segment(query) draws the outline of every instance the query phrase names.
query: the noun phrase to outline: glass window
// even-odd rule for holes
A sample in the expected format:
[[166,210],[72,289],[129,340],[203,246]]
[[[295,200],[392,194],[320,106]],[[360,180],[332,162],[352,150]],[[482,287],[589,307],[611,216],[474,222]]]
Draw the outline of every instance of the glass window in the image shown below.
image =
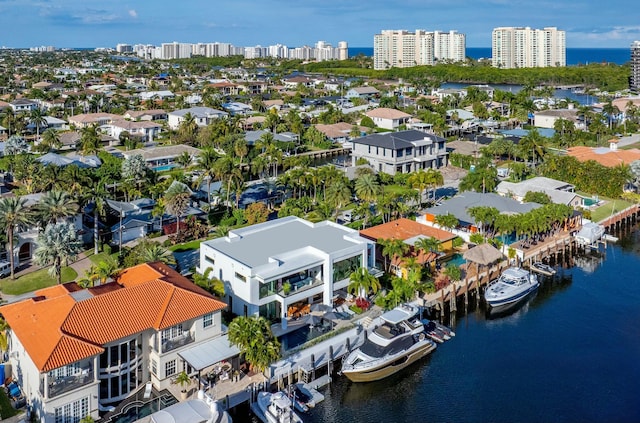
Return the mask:
[[165,377],[169,377],[175,374],[176,374],[176,360],[172,360],[165,363]]
[[211,327],[215,324],[214,323],[213,313],[209,313],[203,316],[203,327],[206,328]]
[[237,272],[235,272],[235,277],[243,282],[246,282],[247,280],[246,276],[243,275]]
[[334,283],[349,278],[350,274],[355,271],[362,266],[362,257],[363,256],[359,255],[336,262],[334,262],[333,267],[333,279]]
[[213,257],[207,256],[205,254],[205,261],[212,265],[215,265],[215,261]]
[[157,361],[154,359],[152,359],[151,362],[151,370],[152,374],[157,375],[158,375],[157,370]]
[[110,397],[115,397],[119,396],[119,376],[115,376],[111,378],[110,379]]
[[117,345],[115,346],[111,346],[110,349],[110,366],[117,366],[119,363],[118,351],[119,349]]

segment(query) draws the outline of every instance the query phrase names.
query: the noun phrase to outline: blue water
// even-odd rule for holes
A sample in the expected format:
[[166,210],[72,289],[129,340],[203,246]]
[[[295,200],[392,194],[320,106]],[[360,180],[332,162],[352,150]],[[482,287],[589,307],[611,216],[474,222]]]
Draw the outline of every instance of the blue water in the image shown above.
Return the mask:
[[457,253],[456,253],[451,256],[450,260],[445,261],[443,264],[445,267],[449,265],[453,265],[460,266],[466,263],[466,261],[461,254]]
[[508,316],[489,316],[483,309],[459,318],[455,325],[456,337],[441,346],[427,358],[382,381],[356,385],[340,375],[324,392],[327,398],[304,418],[306,423],[337,422],[634,422],[640,421],[640,329],[640,285],[637,274],[640,263],[640,244],[636,231],[632,237],[621,238],[619,245],[610,245],[601,259],[598,255],[578,261],[583,267],[559,268],[555,278],[543,278],[538,292]]
[[168,171],[173,169],[177,167],[179,167],[179,165],[175,164],[171,164],[167,165],[159,166],[153,168],[154,171],[159,172],[164,171]]
[[[581,64],[609,62],[621,65],[630,61],[630,48],[566,48],[566,55],[567,65],[571,66]],[[469,46],[466,50],[466,56],[474,59],[487,58],[492,58],[491,47],[473,48]],[[373,56],[373,47],[349,47],[349,56],[352,57],[361,53],[367,56]]]

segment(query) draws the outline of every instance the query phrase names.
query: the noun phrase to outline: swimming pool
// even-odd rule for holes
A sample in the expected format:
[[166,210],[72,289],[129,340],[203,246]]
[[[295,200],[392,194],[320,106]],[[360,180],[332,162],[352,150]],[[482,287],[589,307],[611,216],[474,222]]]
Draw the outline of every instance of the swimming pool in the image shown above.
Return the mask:
[[327,326],[311,328],[309,325],[305,325],[291,332],[282,335],[278,338],[281,344],[283,351],[285,351],[296,348],[313,339],[326,333],[330,328]]
[[458,253],[454,253],[449,259],[442,263],[445,267],[452,264],[458,266],[460,266],[466,263],[466,259],[463,258],[462,254]]
[[175,164],[167,164],[169,165],[165,165],[154,167],[153,170],[157,172],[173,170],[172,169],[179,167],[179,165]]

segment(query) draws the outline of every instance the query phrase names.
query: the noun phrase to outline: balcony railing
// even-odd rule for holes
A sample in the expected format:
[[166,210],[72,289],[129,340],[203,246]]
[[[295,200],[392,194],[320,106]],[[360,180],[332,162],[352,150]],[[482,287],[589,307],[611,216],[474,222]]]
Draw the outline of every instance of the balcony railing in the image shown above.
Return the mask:
[[196,341],[190,332],[186,332],[181,335],[177,337],[162,342],[162,353],[165,353],[181,347],[185,345],[189,344]]
[[49,378],[50,380],[48,387],[48,397],[52,398],[62,394],[87,385],[94,381],[94,373],[92,369],[84,369],[82,372],[76,375],[56,378]]
[[323,284],[323,280],[311,277],[307,277],[302,279],[295,282],[290,282],[288,291],[286,293],[284,287],[277,292],[280,296],[285,297],[296,294],[300,292]]

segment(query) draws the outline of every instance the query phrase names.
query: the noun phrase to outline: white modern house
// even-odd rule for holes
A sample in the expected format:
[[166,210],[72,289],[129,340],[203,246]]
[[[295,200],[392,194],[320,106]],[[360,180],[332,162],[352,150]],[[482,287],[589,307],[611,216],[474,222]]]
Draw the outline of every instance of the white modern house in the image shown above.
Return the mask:
[[168,126],[174,130],[178,129],[181,123],[185,119],[185,115],[190,114],[195,120],[198,126],[208,126],[213,120],[226,117],[228,113],[208,107],[193,107],[191,108],[176,110],[168,113]]
[[148,141],[150,142],[157,138],[162,129],[162,125],[156,122],[148,121],[131,121],[122,119],[122,120],[113,121],[103,127],[112,137],[118,139],[123,132],[127,132],[132,136],[142,141]]
[[316,303],[332,305],[336,291],[346,289],[349,283],[349,274],[361,267],[368,267],[372,273],[379,273],[373,267],[375,243],[359,235],[358,231],[328,221],[313,223],[293,216],[289,216],[244,228],[230,231],[227,236],[202,243],[200,249],[200,262],[197,272],[202,273],[211,268],[210,275],[218,278],[225,283],[226,299],[231,311],[239,315],[260,315],[272,320],[282,319],[282,327],[286,328],[289,309]]
[[575,208],[583,206],[584,198],[579,195],[575,192],[575,186],[566,182],[544,177],[536,177],[519,182],[500,181],[495,191],[502,196],[513,198],[518,201],[523,202],[525,197],[528,192],[537,192],[544,193],[549,196],[551,202],[558,204],[564,204]]
[[[163,263],[147,263],[127,269],[113,282],[91,288],[83,289],[73,282],[36,291],[34,297],[2,306],[0,312],[9,325],[9,361],[11,365],[11,377],[20,386],[32,413],[42,423],[76,422],[87,416],[97,419],[102,411],[143,389],[150,383],[158,391],[169,387],[174,377],[183,370],[194,376],[203,364],[214,364],[238,354],[238,350],[229,346],[228,338],[223,335],[220,312],[225,305]],[[193,365],[194,352],[208,360]]]

